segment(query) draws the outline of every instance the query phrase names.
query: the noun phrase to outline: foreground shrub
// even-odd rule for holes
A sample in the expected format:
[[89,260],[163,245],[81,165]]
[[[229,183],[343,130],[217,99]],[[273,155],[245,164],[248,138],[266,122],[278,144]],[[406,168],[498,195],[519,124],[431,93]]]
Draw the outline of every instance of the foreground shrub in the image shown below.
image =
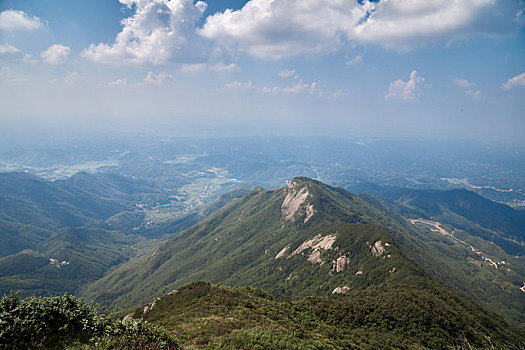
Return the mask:
[[170,350],[178,348],[177,339],[162,328],[150,325],[146,322],[134,320],[124,323],[99,316],[94,305],[86,305],[83,300],[66,294],[62,296],[48,297],[29,297],[21,300],[16,294],[12,293],[1,298],[0,303],[0,349],[62,349],[66,348],[75,349],[145,349],[150,350],[163,349]]

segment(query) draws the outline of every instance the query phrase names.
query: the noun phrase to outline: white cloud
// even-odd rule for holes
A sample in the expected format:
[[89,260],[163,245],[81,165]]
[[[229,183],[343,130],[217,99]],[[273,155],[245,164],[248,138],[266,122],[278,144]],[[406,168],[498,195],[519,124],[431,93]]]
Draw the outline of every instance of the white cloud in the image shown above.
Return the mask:
[[304,94],[311,95],[316,94],[322,96],[324,92],[318,85],[317,82],[305,83],[300,79],[294,83],[296,84],[284,87],[272,86],[274,87],[263,87],[262,91],[268,93],[275,93],[296,94]]
[[39,18],[35,16],[30,16],[23,11],[19,11],[10,9],[0,12],[0,30],[35,30],[40,28],[44,25],[43,21]]
[[66,62],[68,57],[71,52],[69,47],[59,44],[54,44],[47,49],[42,51],[40,55],[45,62],[49,64],[56,65],[62,64]]
[[4,45],[0,45],[0,54],[10,54],[20,52],[20,50],[14,46],[12,45],[6,44]]
[[525,87],[525,72],[508,79],[501,87],[504,90],[508,90],[512,89],[516,87]]
[[181,67],[181,72],[186,73],[193,73],[202,71],[206,70],[207,67],[206,64],[202,63],[198,63],[196,64],[183,64]]
[[339,90],[334,93],[332,95],[333,98],[338,98],[346,95],[347,94],[343,91],[341,90]]
[[135,14],[131,17],[127,18],[122,21],[123,28],[111,45],[103,43],[97,45],[92,44],[82,52],[83,56],[95,61],[112,64],[143,65],[147,64],[160,65],[171,61],[182,62],[190,62],[201,58],[205,48],[202,38],[196,35],[196,23],[201,17],[206,7],[206,3],[199,1],[193,5],[193,0],[118,0],[124,4],[135,9]]
[[426,1],[408,0],[399,0],[397,1],[381,1],[376,4],[369,4],[370,8],[362,21],[348,30],[349,36],[361,42],[376,43],[386,48],[398,50],[408,50],[414,47],[442,40],[448,42],[476,35],[493,35],[507,32],[517,25],[513,20],[517,13],[523,5],[514,0],[430,0]]
[[251,0],[246,3],[242,9],[235,11],[229,10],[207,17],[205,25],[198,31],[201,35],[209,39],[215,40],[227,46],[235,47],[255,57],[278,59],[298,54],[317,52],[331,52],[341,44],[340,40],[336,34],[339,30],[338,26],[344,13],[348,13],[352,6],[350,0],[329,1],[325,0]]
[[294,76],[295,74],[295,70],[290,70],[284,69],[286,70],[282,70],[278,73],[279,77],[285,78]]
[[405,51],[421,45],[425,45],[438,41],[448,42],[477,35],[493,35],[508,32],[519,25],[515,19],[524,4],[514,0],[384,0],[379,2],[347,0],[250,0],[241,9],[234,11],[229,9],[208,17],[199,32],[203,36],[256,57],[275,59],[301,54],[316,53],[326,54],[334,51],[349,42],[360,43],[371,43],[399,51]]
[[174,82],[174,78],[173,75],[169,74],[170,73],[162,72],[157,74],[151,71],[147,73],[147,75],[144,80],[144,83],[154,85],[160,85],[168,83]]
[[475,100],[480,100],[482,96],[481,93],[482,92],[478,90],[474,90],[468,89],[470,90],[465,91],[465,94]]
[[31,54],[25,54],[22,59],[23,62],[25,63],[29,63],[34,64],[38,63],[38,60],[33,58]]
[[255,88],[255,87],[251,81],[244,82],[235,80],[237,81],[235,81],[233,82],[225,85],[224,87],[219,89],[220,90],[234,90],[232,89],[239,90],[249,90]]
[[114,81],[109,82],[108,85],[127,85],[127,79],[125,78],[121,78],[123,79],[118,79]]
[[464,88],[470,88],[476,86],[476,84],[472,82],[465,79],[458,78],[454,78],[456,79],[453,79],[453,82],[456,86]]
[[405,82],[399,79],[389,84],[389,92],[385,95],[385,99],[397,99],[405,101],[410,101],[415,98],[415,94],[419,85],[424,82],[424,78],[418,75],[416,70],[414,70],[410,73],[409,80]]
[[64,83],[70,85],[75,84],[80,81],[83,80],[83,76],[80,73],[76,72],[67,72],[63,79],[61,79],[55,78],[50,80],[50,83],[56,84],[60,83]]
[[65,75],[64,82],[67,84],[74,84],[83,79],[83,76],[81,75],[77,72],[67,72],[66,77]]
[[354,66],[360,64],[363,60],[363,59],[361,55],[358,55],[353,58],[345,62],[346,65],[350,66]]
[[216,72],[230,72],[235,70],[239,67],[234,63],[226,64],[220,62],[213,64],[198,63],[190,64],[183,64],[179,70],[183,73],[192,73],[201,72],[206,70]]
[[228,72],[236,70],[238,68],[236,64],[235,63],[225,64],[221,62],[210,67],[210,70],[220,72]]

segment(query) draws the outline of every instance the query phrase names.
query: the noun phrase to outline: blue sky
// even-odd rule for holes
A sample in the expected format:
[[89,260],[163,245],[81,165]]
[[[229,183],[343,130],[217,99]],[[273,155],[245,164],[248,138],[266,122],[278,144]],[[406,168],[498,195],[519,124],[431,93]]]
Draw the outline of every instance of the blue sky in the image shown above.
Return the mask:
[[75,123],[82,125],[194,125],[208,124],[254,132],[345,134],[378,134],[446,136],[520,141],[525,133],[525,3],[520,0],[383,0],[378,2],[341,0],[269,0],[194,2],[187,0],[99,0],[82,1],[33,0],[2,0],[0,4],[0,122],[24,125]]

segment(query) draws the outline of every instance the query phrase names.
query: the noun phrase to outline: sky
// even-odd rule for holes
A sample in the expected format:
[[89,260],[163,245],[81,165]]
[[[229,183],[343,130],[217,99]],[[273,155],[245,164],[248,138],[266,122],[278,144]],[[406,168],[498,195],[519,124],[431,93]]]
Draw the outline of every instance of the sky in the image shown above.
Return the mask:
[[241,133],[316,134],[411,135],[517,141],[525,139],[525,2],[521,0],[249,0],[200,1],[182,0],[0,0],[0,125],[25,127],[46,125],[113,126],[139,129],[169,127],[182,129],[235,130]]

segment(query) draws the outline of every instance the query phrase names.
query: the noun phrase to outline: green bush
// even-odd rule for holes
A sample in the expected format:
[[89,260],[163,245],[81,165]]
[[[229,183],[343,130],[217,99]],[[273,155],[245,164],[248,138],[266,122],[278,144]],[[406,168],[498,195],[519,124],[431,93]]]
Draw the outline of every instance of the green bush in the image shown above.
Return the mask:
[[124,323],[101,316],[97,314],[95,305],[86,305],[83,300],[66,294],[62,296],[48,297],[29,297],[21,300],[17,294],[12,293],[8,295],[4,295],[0,301],[0,348],[19,349],[86,349],[146,349],[150,350],[163,349],[169,350],[178,349],[177,339],[162,328],[150,325],[146,322],[139,320],[134,320]]

